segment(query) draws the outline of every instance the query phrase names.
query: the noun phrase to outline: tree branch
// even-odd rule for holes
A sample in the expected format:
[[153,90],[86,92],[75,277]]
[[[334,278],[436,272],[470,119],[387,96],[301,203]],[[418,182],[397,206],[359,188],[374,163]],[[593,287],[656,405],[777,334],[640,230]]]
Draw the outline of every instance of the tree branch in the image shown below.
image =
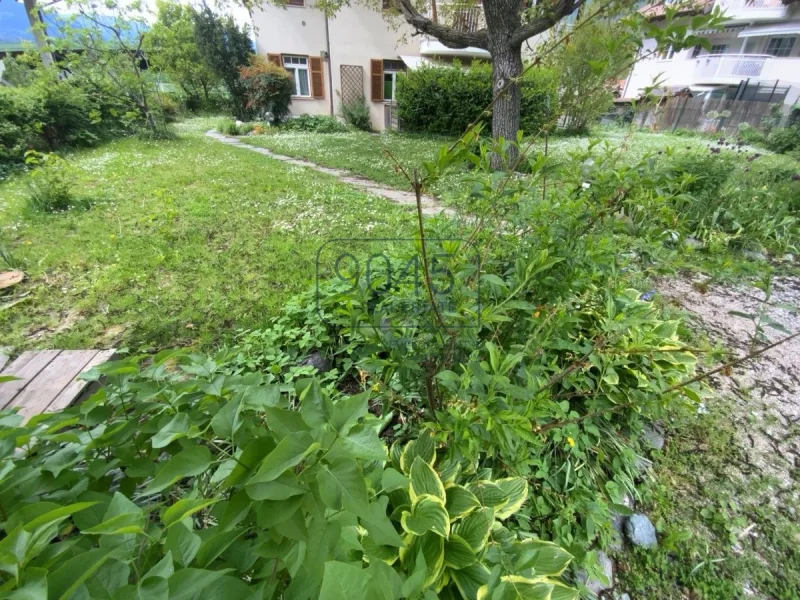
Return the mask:
[[436,23],[416,10],[411,0],[396,0],[395,5],[402,13],[406,21],[415,28],[418,32],[433,36],[444,45],[449,48],[457,48],[475,47],[488,50],[488,31],[484,29],[473,32],[460,31],[454,28]]
[[564,18],[572,13],[589,0],[557,0],[546,12],[525,23],[512,34],[511,41],[511,45],[520,45],[530,38],[538,34],[551,28]]

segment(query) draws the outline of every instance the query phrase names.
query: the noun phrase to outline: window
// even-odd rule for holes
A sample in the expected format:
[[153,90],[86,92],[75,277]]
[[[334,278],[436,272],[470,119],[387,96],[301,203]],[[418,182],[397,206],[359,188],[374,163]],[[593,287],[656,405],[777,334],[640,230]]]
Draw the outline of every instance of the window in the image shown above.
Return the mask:
[[383,97],[384,101],[394,101],[396,88],[397,73],[404,69],[404,64],[402,61],[390,60],[383,60]]
[[700,54],[702,47],[701,45],[696,45],[693,49],[692,53],[691,58],[697,58]]
[[710,54],[713,55],[726,54],[728,46],[725,44],[716,44],[711,46]]
[[304,0],[287,0],[287,6],[300,7],[304,7]]
[[308,60],[307,57],[299,56],[283,55],[283,66],[293,76],[295,87],[295,96],[310,97],[309,82]]
[[793,37],[780,37],[776,38],[771,38],[767,45],[765,53],[777,57],[788,57],[790,54],[794,44],[795,38]]

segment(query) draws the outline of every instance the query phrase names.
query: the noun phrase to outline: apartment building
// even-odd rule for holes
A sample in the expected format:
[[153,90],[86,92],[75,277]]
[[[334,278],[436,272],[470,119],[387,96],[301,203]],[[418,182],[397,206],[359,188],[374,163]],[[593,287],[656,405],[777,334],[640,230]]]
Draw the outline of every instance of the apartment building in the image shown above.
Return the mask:
[[[681,92],[710,99],[746,100],[793,105],[800,99],[800,1],[784,4],[782,0],[707,0],[695,5],[688,14],[709,10],[718,5],[730,19],[723,31],[706,34],[711,44],[710,50],[698,47],[675,52],[669,50],[659,54],[652,54],[655,43],[648,39],[641,52],[643,57],[635,66],[627,80],[622,94],[623,98],[636,98],[657,78],[661,82],[660,87],[673,92]],[[665,6],[661,3],[646,7],[642,10],[654,21],[663,20]]]
[[[489,59],[489,52],[477,48],[451,49],[426,36],[412,35],[413,31],[391,5],[391,0],[384,0],[382,9],[356,4],[344,7],[333,16],[328,17],[314,6],[316,0],[289,0],[285,8],[266,3],[251,10],[251,18],[255,31],[257,52],[290,71],[294,75],[295,91],[290,109],[293,115],[306,114],[338,115],[341,103],[362,99],[369,105],[373,129],[384,130],[396,124],[396,109],[395,96],[397,72],[416,68],[429,61]],[[483,15],[480,7],[443,11],[450,24],[470,30],[481,28]]]

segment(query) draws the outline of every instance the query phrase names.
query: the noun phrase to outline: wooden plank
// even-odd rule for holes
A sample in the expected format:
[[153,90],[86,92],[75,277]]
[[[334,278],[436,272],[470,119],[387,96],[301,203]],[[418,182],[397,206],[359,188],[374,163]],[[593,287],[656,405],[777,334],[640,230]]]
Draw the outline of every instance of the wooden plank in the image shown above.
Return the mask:
[[20,408],[20,414],[28,418],[46,411],[55,398],[70,384],[85,367],[90,360],[96,356],[98,350],[86,350],[82,351],[63,351],[55,358],[22,390],[16,396],[8,406],[9,408],[16,407]]
[[0,409],[7,407],[15,397],[51,362],[56,358],[61,351],[59,350],[47,350],[35,352],[24,352],[2,372],[2,375],[13,375],[21,379],[8,382],[0,384]]
[[[73,379],[55,398],[47,408],[47,412],[54,412],[65,409],[72,404],[90,383],[86,381],[77,379]],[[117,350],[114,349],[97,351],[96,355],[90,359],[81,371],[81,373],[85,372],[93,367],[101,364],[111,359]]]

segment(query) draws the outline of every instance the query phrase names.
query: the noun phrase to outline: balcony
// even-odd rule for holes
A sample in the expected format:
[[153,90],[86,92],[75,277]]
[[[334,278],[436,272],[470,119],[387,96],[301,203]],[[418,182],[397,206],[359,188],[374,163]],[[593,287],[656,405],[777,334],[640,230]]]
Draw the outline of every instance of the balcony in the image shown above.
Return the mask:
[[717,0],[716,5],[725,11],[726,15],[735,22],[740,21],[755,22],[776,20],[785,18],[787,16],[789,7],[780,0]]
[[[475,32],[485,27],[485,22],[483,10],[480,6],[471,6],[465,7],[456,3],[441,3],[438,12],[435,16],[429,11],[428,16],[437,22],[464,32]],[[490,60],[490,53],[483,49],[471,47],[458,49],[448,48],[432,37],[425,36],[420,43],[420,52],[421,56],[456,57],[474,58]]]
[[453,57],[474,58],[486,60],[490,60],[491,56],[489,52],[483,49],[474,47],[460,48],[456,49],[447,47],[434,38],[425,36],[420,40],[420,55],[427,57]]
[[696,83],[737,83],[744,79],[761,79],[767,63],[775,58],[769,55],[705,55],[692,60],[695,64],[693,78]]

